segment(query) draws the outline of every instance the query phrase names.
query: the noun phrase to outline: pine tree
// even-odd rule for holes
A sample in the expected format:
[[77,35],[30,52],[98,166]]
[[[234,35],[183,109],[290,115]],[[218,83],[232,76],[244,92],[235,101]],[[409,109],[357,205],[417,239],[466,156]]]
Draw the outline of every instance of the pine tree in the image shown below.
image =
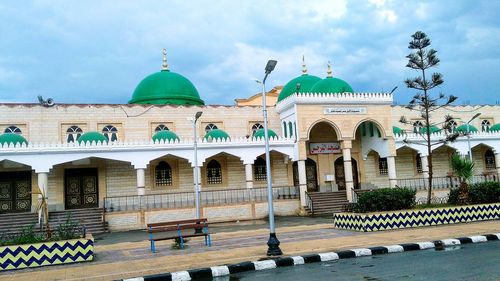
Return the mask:
[[[406,107],[408,109],[418,111],[424,122],[423,126],[420,131],[415,132],[424,140],[427,147],[428,157],[428,172],[429,170],[427,204],[431,204],[433,170],[432,151],[432,147],[455,140],[459,135],[453,132],[449,134],[450,122],[454,118],[449,115],[445,116],[443,122],[439,123],[435,123],[431,122],[431,114],[436,110],[452,103],[458,98],[452,95],[447,96],[442,93],[435,97],[431,96],[428,92],[444,83],[442,74],[436,72],[429,75],[428,72],[430,68],[437,67],[440,61],[437,55],[437,51],[431,48],[430,49],[431,41],[424,32],[418,31],[413,34],[408,47],[412,52],[405,57],[408,59],[407,67],[419,72],[420,76],[409,78],[404,81],[407,87],[418,91],[413,97]],[[446,135],[444,139],[435,140],[431,140],[431,127],[434,127],[440,124]],[[401,123],[408,124],[406,117],[402,116],[400,120]],[[411,141],[405,140],[408,144]],[[439,102],[444,101],[444,103]]]

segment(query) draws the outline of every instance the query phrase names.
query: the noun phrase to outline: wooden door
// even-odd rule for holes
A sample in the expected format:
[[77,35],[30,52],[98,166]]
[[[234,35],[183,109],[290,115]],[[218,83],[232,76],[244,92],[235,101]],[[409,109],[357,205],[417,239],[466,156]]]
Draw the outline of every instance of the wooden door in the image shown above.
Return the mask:
[[65,209],[72,209],[89,208],[98,207],[98,173],[96,168],[87,168],[83,169],[69,169],[65,170]]

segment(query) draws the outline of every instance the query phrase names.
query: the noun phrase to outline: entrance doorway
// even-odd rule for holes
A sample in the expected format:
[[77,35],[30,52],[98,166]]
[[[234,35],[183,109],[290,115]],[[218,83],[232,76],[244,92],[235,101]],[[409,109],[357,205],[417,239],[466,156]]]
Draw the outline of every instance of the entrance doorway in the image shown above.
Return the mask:
[[0,173],[0,213],[29,212],[31,211],[31,171],[23,171],[21,172],[10,172]]
[[84,169],[69,169],[65,170],[65,208],[70,209],[89,208],[98,207],[98,173],[96,168],[86,168]]
[[[318,191],[317,173],[317,169],[316,162],[309,158],[305,161],[306,175],[307,192],[313,192]],[[299,185],[298,166],[297,162],[293,162],[293,171],[294,185],[297,186]]]
[[[336,183],[338,187],[338,190],[345,190],[346,188],[344,165],[343,157],[339,157],[334,163],[335,175]],[[351,158],[352,169],[353,179],[353,184],[355,189],[359,189],[359,180],[358,175],[357,162],[355,159]]]

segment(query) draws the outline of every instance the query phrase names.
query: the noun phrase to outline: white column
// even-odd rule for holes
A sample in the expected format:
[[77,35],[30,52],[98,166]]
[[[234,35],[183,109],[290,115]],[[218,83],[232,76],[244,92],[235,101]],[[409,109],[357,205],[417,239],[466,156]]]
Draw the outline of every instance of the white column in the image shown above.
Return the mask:
[[[344,164],[344,172],[345,176],[346,192],[347,200],[352,203],[352,190],[354,186],[353,183],[352,163],[351,160],[351,148],[349,147],[345,147],[342,149]],[[350,147],[350,142],[349,145]]]
[[143,168],[138,168],[137,170],[136,168],[137,180],[137,194],[138,196],[142,196],[145,195],[145,169]]
[[500,176],[500,153],[495,153],[495,163],[498,176],[499,174]]
[[[41,173],[37,173],[38,179],[38,185],[42,194],[47,198],[48,196],[47,192],[48,188],[48,173],[44,172],[39,172]],[[37,196],[40,198],[43,196],[41,195]]]
[[253,173],[252,164],[245,164],[245,171],[246,187],[249,188],[253,188]]
[[297,164],[298,164],[299,187],[301,207],[302,206],[306,206],[306,195],[307,187],[306,174],[305,161],[303,160],[299,160]]
[[389,156],[387,157],[388,171],[389,183],[391,188],[392,188],[396,187],[397,183],[397,177],[395,161],[395,157],[393,156]]

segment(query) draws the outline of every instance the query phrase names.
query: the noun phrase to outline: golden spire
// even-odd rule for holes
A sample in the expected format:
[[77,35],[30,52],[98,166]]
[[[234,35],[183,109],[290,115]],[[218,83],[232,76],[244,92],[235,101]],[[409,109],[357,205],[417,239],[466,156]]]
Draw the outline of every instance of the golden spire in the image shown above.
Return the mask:
[[329,60],[327,66],[328,67],[327,70],[327,77],[333,77],[332,74],[331,62]]
[[162,58],[163,56],[162,60],[163,60],[162,66],[162,70],[168,70],[167,57],[167,52],[165,48],[162,51]]
[[307,68],[305,62],[305,58],[303,54],[302,59],[302,71],[303,75],[307,74]]

